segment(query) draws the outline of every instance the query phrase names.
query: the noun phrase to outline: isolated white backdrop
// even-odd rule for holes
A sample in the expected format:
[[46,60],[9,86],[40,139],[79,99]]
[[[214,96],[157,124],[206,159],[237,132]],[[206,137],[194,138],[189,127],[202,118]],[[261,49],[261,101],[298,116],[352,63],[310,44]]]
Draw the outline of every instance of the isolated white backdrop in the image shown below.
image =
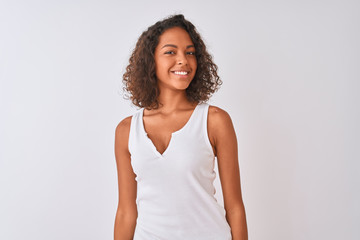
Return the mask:
[[[360,203],[359,182],[359,95],[360,31],[359,2],[346,0],[328,1],[259,0],[249,1],[77,1],[1,0],[0,5],[0,144],[0,239],[9,240],[29,239],[34,240],[112,239],[114,219],[117,205],[117,177],[113,146],[115,126],[125,117],[135,112],[129,101],[123,99],[121,77],[137,38],[149,26],[170,14],[181,13],[196,25],[208,46],[224,83],[209,103],[224,108],[232,118],[238,139],[241,182],[248,223],[249,240],[278,240],[359,239]],[[218,202],[223,203],[218,177],[216,183]]]

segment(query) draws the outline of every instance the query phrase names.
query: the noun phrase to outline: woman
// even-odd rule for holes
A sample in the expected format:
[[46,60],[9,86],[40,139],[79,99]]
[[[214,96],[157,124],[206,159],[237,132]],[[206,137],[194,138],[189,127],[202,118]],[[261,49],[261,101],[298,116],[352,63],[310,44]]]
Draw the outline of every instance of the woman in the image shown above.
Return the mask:
[[[247,226],[244,206],[241,193],[236,136],[231,119],[227,112],[215,106],[210,106],[206,102],[222,83],[217,74],[217,67],[214,63],[194,25],[185,19],[183,15],[174,15],[151,26],[141,35],[131,56],[123,78],[125,86],[125,90],[129,92],[133,104],[141,108],[134,114],[122,120],[117,126],[115,136],[115,153],[118,173],[119,201],[115,222],[115,240],[178,240],[243,240],[247,239]],[[215,178],[214,165],[215,155],[217,158],[225,209],[216,201],[213,183]]]

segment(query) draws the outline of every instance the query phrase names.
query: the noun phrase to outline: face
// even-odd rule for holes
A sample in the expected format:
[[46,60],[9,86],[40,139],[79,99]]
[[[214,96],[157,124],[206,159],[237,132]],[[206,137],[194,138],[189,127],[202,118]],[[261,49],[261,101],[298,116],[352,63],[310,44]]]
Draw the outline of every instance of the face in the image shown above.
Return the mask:
[[188,87],[195,75],[197,67],[197,63],[195,53],[195,47],[188,33],[183,29],[179,27],[175,27],[166,30],[160,35],[158,44],[155,50],[155,59],[156,73],[159,88],[170,88],[174,90],[184,90]]

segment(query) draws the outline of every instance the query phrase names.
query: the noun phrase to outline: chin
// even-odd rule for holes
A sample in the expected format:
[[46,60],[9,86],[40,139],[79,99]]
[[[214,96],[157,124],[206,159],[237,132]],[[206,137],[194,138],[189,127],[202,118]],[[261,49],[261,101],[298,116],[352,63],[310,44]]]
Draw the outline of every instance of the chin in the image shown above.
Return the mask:
[[[186,90],[189,86],[191,82],[190,80],[190,82],[186,81],[179,81],[175,79],[176,80],[173,80],[167,83],[163,84],[160,85],[162,85],[161,88],[163,87],[165,88],[177,90]],[[159,85],[158,86],[159,88]]]
[[175,86],[174,87],[180,90],[181,88],[181,90],[185,90],[189,87],[190,83],[186,84],[179,84]]

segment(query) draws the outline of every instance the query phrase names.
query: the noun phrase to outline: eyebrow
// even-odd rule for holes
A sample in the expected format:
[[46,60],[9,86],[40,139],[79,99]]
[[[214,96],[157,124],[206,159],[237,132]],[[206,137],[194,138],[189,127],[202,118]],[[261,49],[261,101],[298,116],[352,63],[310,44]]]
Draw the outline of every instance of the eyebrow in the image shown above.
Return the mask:
[[[172,47],[177,48],[177,46],[173,44],[168,44],[164,45],[161,49],[167,47]],[[195,46],[193,45],[189,45],[185,48],[187,49]]]

